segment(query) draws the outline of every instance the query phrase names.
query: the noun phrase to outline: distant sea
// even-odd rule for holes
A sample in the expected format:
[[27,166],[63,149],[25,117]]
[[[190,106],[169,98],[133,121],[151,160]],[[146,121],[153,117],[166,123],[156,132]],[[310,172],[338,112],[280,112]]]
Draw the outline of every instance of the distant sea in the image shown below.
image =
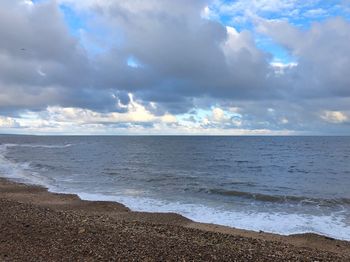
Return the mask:
[[257,137],[145,136],[73,136],[19,136],[1,135],[0,140],[0,176],[9,178],[16,181],[44,186],[53,192],[74,193],[87,200],[108,200],[120,202],[134,210],[141,211],[175,212],[197,221],[220,224],[245,229],[285,234],[312,232],[336,238],[350,240],[350,137]]

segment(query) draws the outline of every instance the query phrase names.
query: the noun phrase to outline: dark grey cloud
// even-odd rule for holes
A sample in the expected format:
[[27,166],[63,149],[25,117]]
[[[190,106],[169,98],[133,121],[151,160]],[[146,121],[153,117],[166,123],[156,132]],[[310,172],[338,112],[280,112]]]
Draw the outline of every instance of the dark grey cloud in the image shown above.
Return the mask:
[[[25,81],[18,81],[34,85],[61,84],[76,84],[80,82],[78,75],[86,70],[88,62],[85,52],[80,46],[78,40],[71,36],[63,18],[63,15],[55,2],[48,1],[31,6],[19,0],[11,1],[5,1],[2,1],[0,13],[1,20],[0,29],[2,40],[0,43],[1,57],[3,61],[1,70],[2,74],[1,79],[11,81],[11,77]],[[15,68],[19,71],[13,72]],[[45,74],[48,77],[41,77]],[[75,74],[75,77],[69,77]]]
[[[137,2],[135,5],[119,1],[106,5],[97,3],[93,10],[98,10],[99,14],[123,36],[123,45],[118,49],[114,49],[102,55],[95,61],[100,73],[95,79],[99,88],[118,88],[125,91],[134,93],[145,102],[157,102],[162,107],[173,113],[182,113],[187,111],[193,106],[192,99],[203,96],[210,96],[218,98],[243,99],[254,97],[260,99],[275,96],[267,77],[272,71],[268,62],[270,56],[257,48],[250,33],[246,31],[240,33],[228,31],[225,26],[215,21],[204,19],[201,14],[208,1],[161,1]],[[138,60],[141,66],[136,68],[131,68],[126,65],[127,58],[132,56]]]
[[304,31],[292,26],[286,22],[273,22],[265,21],[260,24],[260,30],[270,36],[279,43],[287,48],[293,56],[297,57],[298,65],[287,70],[285,75],[280,78],[280,86],[285,87],[284,91],[290,100],[294,96],[298,98],[341,97],[350,97],[350,79],[347,74],[350,70],[350,31],[350,23],[341,17],[337,18],[332,18],[320,23],[314,23],[309,30]]
[[[39,109],[49,105],[64,104],[74,100],[71,95],[78,93],[86,88],[90,88],[90,70],[89,61],[84,50],[80,45],[78,40],[71,36],[64,21],[63,16],[56,3],[49,1],[33,5],[28,4],[23,1],[5,1],[1,1],[0,18],[0,33],[1,37],[0,46],[0,111],[10,107],[21,109]],[[79,93],[75,98],[80,99]]]
[[[165,1],[150,1],[146,3],[129,4],[122,1],[116,1],[109,5],[97,4],[89,10],[121,34],[124,40],[122,46],[113,48],[92,58],[88,56],[78,39],[70,35],[62,13],[55,2],[47,1],[30,6],[18,1],[5,1],[1,23],[0,31],[6,40],[0,44],[1,74],[1,87],[7,102],[3,101],[1,107],[20,106],[22,102],[24,108],[44,107],[46,105],[79,106],[96,109],[112,108],[104,105],[102,97],[107,97],[118,91],[135,93],[137,97],[145,102],[159,102],[158,112],[168,111],[176,113],[184,112],[191,108],[193,98],[206,95],[221,98],[261,97],[270,92],[266,76],[269,71],[268,56],[256,48],[249,32],[236,33],[232,36],[221,23],[204,19],[201,15],[207,1]],[[132,55],[141,63],[138,68],[128,66],[127,61]],[[21,99],[14,99],[14,93],[21,93]],[[112,105],[108,98],[105,103]]]
[[[238,32],[216,21],[205,19],[202,15],[204,8],[210,1],[199,0],[189,1],[182,0],[146,1],[93,1],[85,2],[70,0],[62,0],[79,14],[89,14],[89,25],[98,28],[108,27],[109,34],[104,34],[97,42],[108,42],[109,48],[94,54],[79,36],[72,35],[57,1],[43,1],[31,5],[19,0],[2,0],[0,12],[0,113],[4,115],[14,115],[22,110],[42,110],[49,106],[77,107],[103,112],[126,112],[130,99],[129,92],[149,111],[158,116],[168,112],[179,114],[204,106],[235,104],[241,108],[245,127],[250,128],[290,129],[303,130],[305,123],[321,128],[325,119],[320,116],[323,111],[350,112],[349,104],[345,102],[350,95],[350,45],[350,22],[341,18],[333,18],[326,21],[313,24],[310,29],[304,30],[294,27],[286,22],[257,20],[258,30],[286,48],[299,61],[296,66],[286,67],[282,74],[275,74],[274,68],[270,65],[271,55],[257,48],[252,33],[247,31]],[[97,31],[87,29],[83,34],[87,39]],[[131,57],[139,63],[129,67],[128,61]],[[116,35],[119,40],[115,42]]]

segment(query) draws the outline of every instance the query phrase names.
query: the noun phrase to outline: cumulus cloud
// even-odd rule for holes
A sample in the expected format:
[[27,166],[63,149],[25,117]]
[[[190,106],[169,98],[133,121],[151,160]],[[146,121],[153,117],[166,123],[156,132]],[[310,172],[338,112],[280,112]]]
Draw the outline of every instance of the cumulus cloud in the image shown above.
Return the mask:
[[[132,3],[121,1],[90,1],[82,3],[81,1],[62,1],[65,3],[94,14],[98,19],[102,20],[122,36],[123,42],[121,46],[116,46],[94,57],[90,58],[78,39],[71,35],[64,21],[64,16],[56,2],[50,1],[34,4],[29,8],[20,1],[6,1],[6,12],[1,17],[1,31],[7,40],[1,43],[0,48],[2,90],[9,102],[15,100],[7,86],[17,89],[16,93],[21,92],[26,108],[26,94],[30,101],[32,92],[44,97],[33,103],[40,107],[54,104],[75,106],[82,103],[73,99],[72,92],[78,99],[80,91],[85,96],[89,87],[106,93],[121,92],[131,92],[146,102],[159,102],[165,111],[184,112],[192,106],[191,98],[206,95],[221,97],[246,97],[262,90],[256,86],[265,86],[265,74],[268,67],[265,54],[256,48],[249,32],[240,33],[217,22],[205,19],[201,16],[201,12],[206,5],[206,1],[192,1],[190,5],[185,1],[136,1]],[[129,66],[127,61],[131,56],[144,66],[139,67]],[[12,31],[6,30],[10,23]],[[50,89],[50,95],[44,94]],[[45,35],[44,39],[36,36]]]
[[298,59],[298,64],[288,70],[288,74],[282,80],[286,82],[285,89],[289,94],[293,93],[298,96],[305,97],[315,97],[326,96],[331,97],[350,96],[350,80],[346,73],[350,71],[350,48],[348,44],[350,40],[350,23],[342,18],[333,18],[321,23],[314,23],[309,30],[305,31],[297,28],[284,21],[273,21],[261,20],[258,26],[259,31],[270,36],[279,43],[289,50]]
[[214,108],[212,112],[212,117],[214,121],[219,122],[220,122],[227,119],[223,110],[219,108]]
[[[130,127],[159,129],[196,130],[232,129],[249,130],[306,130],[327,129],[326,123],[337,124],[348,120],[350,89],[350,46],[350,22],[343,18],[332,18],[312,24],[308,29],[303,29],[280,17],[272,20],[261,18],[262,14],[280,12],[286,17],[292,17],[298,9],[304,17],[327,16],[327,10],[296,1],[248,1],[242,0],[229,4],[220,1],[198,0],[131,1],[63,0],[53,1],[3,0],[0,12],[0,108],[4,123],[13,117],[21,125],[12,127],[62,130],[83,125],[92,128]],[[296,62],[284,63],[272,61],[272,55],[259,47],[255,38],[257,32],[270,38],[296,58]],[[240,29],[217,20],[222,13],[240,16],[254,21],[255,28]],[[67,21],[67,9],[77,18],[88,17],[88,22],[80,24],[85,28],[74,28],[79,33],[72,33],[72,22]]]
[[[104,18],[116,27],[124,37],[124,44],[119,52],[108,53],[108,58],[118,62],[121,52],[125,57],[134,56],[144,67],[128,70],[132,72],[123,74],[119,77],[113,78],[111,82],[101,82],[105,86],[115,85],[134,93],[146,101],[153,101],[161,103],[173,110],[172,106],[173,102],[183,103],[183,111],[189,110],[186,106],[192,106],[188,102],[190,98],[206,95],[221,97],[233,96],[238,97],[248,96],[254,93],[253,88],[265,81],[264,74],[268,67],[264,54],[255,47],[249,32],[240,33],[224,26],[216,21],[203,19],[201,12],[205,6],[205,1],[191,1],[191,5],[186,1],[150,1],[146,3],[143,1],[132,4],[123,2],[115,2],[108,4],[96,4],[102,11]],[[116,68],[110,61],[103,60],[105,67]],[[102,81],[109,77],[103,76]]]
[[75,123],[79,125],[92,124],[112,124],[123,123],[140,124],[161,122],[166,123],[172,123],[176,122],[176,118],[172,115],[168,114],[161,116],[155,116],[142,105],[139,103],[133,100],[132,95],[124,113],[116,112],[101,113],[97,112],[87,109],[67,107],[48,107],[46,111],[44,112],[49,120],[56,122],[68,122]]
[[88,86],[87,81],[89,75],[88,62],[84,51],[80,46],[78,40],[71,36],[64,21],[63,16],[55,2],[47,1],[34,4],[28,4],[29,2],[20,0],[10,1],[4,0],[0,12],[0,33],[2,37],[0,44],[0,110],[5,107],[24,108],[31,108],[35,109],[55,103],[63,103],[69,99],[61,94],[75,92],[71,89],[78,90]]
[[19,123],[14,119],[9,117],[0,116],[0,128],[16,128],[20,127]]
[[324,111],[321,116],[322,119],[326,121],[331,123],[335,123],[338,124],[343,123],[348,121],[348,117],[345,113],[338,111]]

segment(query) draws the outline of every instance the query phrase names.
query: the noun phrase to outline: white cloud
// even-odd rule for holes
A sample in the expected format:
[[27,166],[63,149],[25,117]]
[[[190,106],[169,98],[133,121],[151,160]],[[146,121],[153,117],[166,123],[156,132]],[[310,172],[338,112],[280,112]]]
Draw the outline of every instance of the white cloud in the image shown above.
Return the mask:
[[[288,0],[240,0],[234,1],[216,0],[209,7],[210,13],[210,17],[216,19],[221,16],[228,16],[232,18],[231,21],[234,24],[244,24],[250,21],[256,17],[271,17],[272,13],[275,20],[287,20],[292,21],[304,18],[305,17],[311,18],[322,17],[330,15],[331,10],[327,10],[320,8],[320,3],[323,1],[317,0],[308,1]],[[347,0],[344,0],[344,5],[346,5]],[[334,5],[335,10],[338,5]]]
[[238,108],[230,107],[226,109],[225,110],[219,107],[215,107],[211,110],[210,114],[203,118],[201,123],[205,126],[213,126],[224,128],[235,129],[236,127],[240,127],[242,124],[242,115],[237,112],[239,110]]
[[304,15],[304,16],[312,18],[322,17],[323,16],[327,16],[328,14],[329,13],[325,10],[321,8],[316,8],[318,9],[311,9],[305,12]]
[[248,20],[253,16],[259,16],[263,13],[277,13],[281,16],[285,16],[288,15],[302,6],[304,6],[299,1],[293,0],[262,0],[258,1],[254,0],[242,0],[234,1],[230,2],[221,0],[218,0],[213,3],[211,7],[212,13],[216,11],[216,16],[224,15],[233,17],[233,22],[236,17],[243,17]]
[[228,26],[226,27],[227,33],[227,40],[223,43],[222,47],[228,61],[232,60],[237,54],[238,53],[242,51],[246,51],[250,53],[252,57],[256,59],[260,58],[262,54],[260,50],[256,48],[256,46],[254,40],[252,36],[248,31],[238,32],[235,28]]
[[154,123],[158,122],[169,123],[173,123],[177,121],[175,116],[167,113],[161,116],[157,116],[153,114],[149,111],[142,105],[133,99],[133,95],[130,95],[130,102],[127,106],[127,112],[123,113],[116,112],[102,113],[96,112],[92,110],[79,108],[51,106],[47,108],[48,119],[49,119],[55,122],[67,122],[81,124],[94,124],[99,123],[99,124],[134,123]]
[[298,64],[295,62],[286,63],[278,62],[271,62],[270,64],[272,67],[275,73],[275,74],[280,76],[284,75],[285,71],[297,66]]
[[40,65],[37,69],[37,73],[41,76],[45,77],[46,75],[47,74],[43,71],[41,66]]
[[284,117],[280,119],[280,122],[283,124],[288,124],[289,122],[290,121],[286,118]]
[[18,122],[14,119],[9,117],[0,116],[0,128],[16,128],[20,126]]
[[220,122],[224,120],[227,120],[227,116],[225,116],[225,114],[223,110],[219,108],[214,108],[212,111],[212,117],[213,121],[218,122]]
[[349,118],[344,112],[338,111],[325,111],[321,114],[321,118],[326,121],[330,123],[338,124],[346,122],[350,119]]
[[157,127],[161,127],[166,129],[168,125],[176,125],[177,121],[176,117],[168,113],[160,115],[156,115],[151,112],[142,104],[134,100],[133,95],[129,94],[130,101],[126,106],[126,112],[111,112],[103,113],[94,111],[89,109],[74,107],[48,106],[45,110],[39,111],[28,111],[22,112],[18,118],[14,119],[7,117],[0,117],[0,128],[12,128],[12,130],[20,130],[20,132],[29,133],[35,132],[44,133],[57,133],[70,134],[74,133],[93,134],[94,132],[101,133],[111,133],[117,130],[124,132],[128,131],[143,132],[148,129],[153,130]]
[[[167,114],[160,116],[154,116],[149,113],[145,113],[146,109],[137,109],[132,112],[124,113],[110,113],[104,114],[84,109],[76,108],[48,107],[46,111],[36,112],[29,111],[21,115],[21,118],[15,119],[0,117],[0,127],[4,130],[11,130],[15,133],[58,134],[153,134],[173,134],[196,135],[288,135],[296,133],[290,130],[272,130],[265,128],[258,128],[254,129],[241,127],[242,122],[239,118],[233,119],[229,112],[217,107],[212,109],[211,113],[208,117],[204,117],[197,123],[191,123],[184,121],[178,121],[174,116]],[[152,124],[149,127],[145,122]]]

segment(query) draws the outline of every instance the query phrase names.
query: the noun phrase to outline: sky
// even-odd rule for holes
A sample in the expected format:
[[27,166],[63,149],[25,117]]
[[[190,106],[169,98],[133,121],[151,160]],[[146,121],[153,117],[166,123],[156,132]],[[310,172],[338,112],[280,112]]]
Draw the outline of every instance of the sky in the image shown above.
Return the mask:
[[0,133],[28,134],[165,135],[350,135],[350,0],[312,0],[308,1],[288,0],[176,0],[0,0]]

